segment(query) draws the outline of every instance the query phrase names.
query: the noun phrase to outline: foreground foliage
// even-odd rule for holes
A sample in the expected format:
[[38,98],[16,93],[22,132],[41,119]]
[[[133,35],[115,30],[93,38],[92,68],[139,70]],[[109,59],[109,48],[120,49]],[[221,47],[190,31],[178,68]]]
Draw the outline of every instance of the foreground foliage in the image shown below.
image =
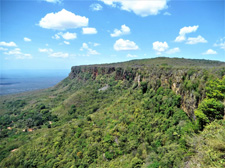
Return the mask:
[[210,168],[214,167],[219,168],[224,168],[225,166],[225,128],[225,120],[220,120],[222,121],[215,121],[205,127],[204,131],[199,134],[189,138],[189,143],[191,147],[191,150],[195,153],[187,164],[190,167]]

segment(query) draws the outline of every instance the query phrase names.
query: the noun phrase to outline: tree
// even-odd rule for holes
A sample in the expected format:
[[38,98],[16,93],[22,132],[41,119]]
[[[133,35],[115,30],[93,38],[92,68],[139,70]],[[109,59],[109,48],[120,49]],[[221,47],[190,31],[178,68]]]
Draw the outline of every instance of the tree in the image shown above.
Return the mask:
[[223,119],[224,111],[224,107],[223,103],[213,98],[206,98],[199,104],[198,108],[195,112],[195,114],[198,119],[201,128],[202,130],[203,126],[210,122],[214,121],[216,119]]

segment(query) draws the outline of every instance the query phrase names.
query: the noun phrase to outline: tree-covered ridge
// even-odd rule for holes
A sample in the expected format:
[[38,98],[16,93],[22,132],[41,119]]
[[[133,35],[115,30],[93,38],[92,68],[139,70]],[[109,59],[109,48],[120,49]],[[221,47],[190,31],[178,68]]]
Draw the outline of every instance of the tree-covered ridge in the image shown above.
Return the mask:
[[189,67],[202,68],[212,68],[225,67],[225,62],[216,61],[199,59],[192,59],[178,58],[160,57],[156,57],[158,58],[144,59],[140,59],[123,62],[114,63],[108,64],[87,65],[82,66],[85,67],[108,67],[139,67],[160,66],[164,66],[182,68]]
[[[223,67],[208,68],[196,67],[172,67],[165,64],[150,66],[141,65],[141,60],[138,67],[111,67],[81,66],[72,71],[73,76],[67,78],[53,88],[37,92],[4,97],[0,99],[1,103],[1,128],[0,132],[1,138],[0,145],[1,167],[150,167],[181,167],[194,165],[198,151],[193,137],[202,137],[201,131],[205,126],[205,132],[209,129],[210,123],[217,124],[217,120],[223,119],[224,101],[224,93],[225,80]],[[216,165],[223,161],[224,152],[221,147],[219,155],[215,155]],[[222,143],[224,138],[214,139],[208,138],[208,142]],[[194,114],[187,116],[195,108],[196,120]],[[223,137],[220,130],[216,136]],[[212,154],[206,152],[205,159]],[[25,132],[29,129],[35,130],[32,132]],[[217,152],[217,148],[213,147],[213,151]],[[205,164],[201,161],[200,166]]]

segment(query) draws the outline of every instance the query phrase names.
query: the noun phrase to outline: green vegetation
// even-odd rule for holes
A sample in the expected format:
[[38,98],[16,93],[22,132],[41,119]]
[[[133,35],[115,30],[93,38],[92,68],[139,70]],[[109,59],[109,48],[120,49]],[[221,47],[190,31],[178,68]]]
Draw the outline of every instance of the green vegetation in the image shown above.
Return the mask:
[[225,77],[222,77],[224,78],[220,80],[218,79],[209,81],[206,86],[206,97],[199,105],[197,110],[196,108],[195,114],[198,120],[197,120],[201,129],[207,124],[215,120],[216,119],[223,119],[224,115],[224,105],[222,101],[224,101],[225,97]]
[[224,168],[225,166],[225,142],[225,123],[224,119],[219,121],[215,121],[205,127],[205,129],[198,135],[189,138],[189,144],[191,147],[190,149],[194,154],[191,158],[187,164],[191,167],[210,168],[214,167],[219,168]]
[[[87,66],[75,67],[69,77],[54,87],[43,91],[2,97],[0,101],[1,105],[0,124],[0,167],[80,167],[116,167],[136,168],[141,167],[145,168],[182,167],[186,166],[193,167],[224,167],[225,163],[224,111],[225,85],[224,69],[223,63],[198,60],[189,60],[182,67],[174,66],[172,62],[183,62],[185,59],[170,59],[158,58],[158,59],[134,61],[103,66]],[[188,69],[189,64],[193,65]]]

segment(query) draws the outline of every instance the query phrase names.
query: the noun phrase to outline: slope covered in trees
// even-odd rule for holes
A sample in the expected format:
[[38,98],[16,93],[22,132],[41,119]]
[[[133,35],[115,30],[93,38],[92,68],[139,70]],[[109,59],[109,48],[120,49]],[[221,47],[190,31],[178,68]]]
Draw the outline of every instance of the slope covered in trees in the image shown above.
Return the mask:
[[73,67],[69,76],[56,86],[42,91],[2,97],[1,102],[0,127],[0,151],[1,167],[146,167],[150,168],[167,167],[225,167],[224,124],[225,72],[225,63],[201,60],[170,59],[166,58],[156,58],[158,59],[139,60],[115,64],[100,65]]

